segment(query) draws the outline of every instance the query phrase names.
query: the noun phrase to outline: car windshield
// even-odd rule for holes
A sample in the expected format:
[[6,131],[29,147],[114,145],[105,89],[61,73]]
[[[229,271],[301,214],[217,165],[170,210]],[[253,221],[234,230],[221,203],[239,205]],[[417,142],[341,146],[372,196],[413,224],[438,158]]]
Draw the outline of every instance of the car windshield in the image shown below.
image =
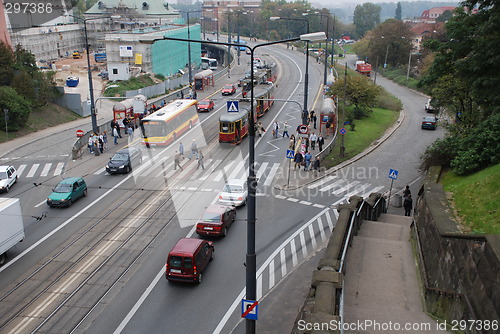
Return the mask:
[[226,85],[228,86],[224,86],[224,89],[230,89],[234,88],[230,85]]
[[198,104],[203,105],[209,105],[210,102],[208,101],[202,101]]
[[111,159],[111,160],[118,161],[124,161],[128,160],[128,155],[124,153],[115,153]]
[[243,191],[243,187],[239,185],[232,185],[226,184],[223,190],[223,192],[232,193],[238,193]]
[[424,117],[424,121],[429,122],[434,122],[435,120],[435,118],[431,117]]
[[0,172],[0,179],[7,179],[7,173],[5,172]]
[[61,193],[70,193],[72,190],[73,189],[72,184],[67,184],[59,183],[54,190],[54,192]]
[[202,218],[203,221],[208,222],[219,222],[220,220],[220,216],[219,214],[209,213],[205,213]]

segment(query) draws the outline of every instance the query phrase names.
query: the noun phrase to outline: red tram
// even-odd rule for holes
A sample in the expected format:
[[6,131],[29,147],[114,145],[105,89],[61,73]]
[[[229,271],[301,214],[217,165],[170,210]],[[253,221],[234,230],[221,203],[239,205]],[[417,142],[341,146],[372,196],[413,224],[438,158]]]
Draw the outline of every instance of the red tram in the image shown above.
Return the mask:
[[[239,112],[229,112],[221,115],[219,119],[219,142],[224,143],[232,143],[239,144],[243,138],[248,135],[249,131],[250,109],[246,107],[242,107],[240,104]],[[254,122],[256,122],[256,118],[254,113]]]

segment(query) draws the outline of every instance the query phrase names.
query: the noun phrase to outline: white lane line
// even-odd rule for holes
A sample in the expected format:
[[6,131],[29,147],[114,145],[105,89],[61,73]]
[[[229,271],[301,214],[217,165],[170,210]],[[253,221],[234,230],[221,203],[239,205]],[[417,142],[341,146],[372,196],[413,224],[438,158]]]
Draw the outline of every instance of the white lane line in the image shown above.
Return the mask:
[[337,178],[337,176],[329,176],[312,184],[306,187],[309,189],[312,189],[320,186],[332,180]]
[[269,290],[273,289],[272,288],[275,284],[275,279],[274,262],[274,258],[269,264]]
[[276,198],[281,199],[285,199],[286,197],[287,196],[279,195],[275,195]]
[[63,162],[59,162],[61,163],[58,163],[56,167],[54,172],[54,176],[57,176],[62,174],[63,169],[65,165],[65,163]]
[[292,198],[287,198],[288,201],[294,202],[298,202],[299,200],[300,199]]
[[261,178],[269,163],[267,162],[263,162],[260,166],[256,174],[256,178],[259,179]]
[[292,266],[295,267],[297,265],[298,261],[296,251],[295,239],[292,239],[290,243],[292,258]]
[[264,186],[269,186],[272,182],[273,179],[280,165],[279,163],[274,163],[264,183]]
[[298,203],[306,205],[310,205],[313,203],[306,201],[303,200]]
[[339,180],[338,180],[333,183],[319,189],[319,191],[324,192],[329,190],[347,181],[348,180],[341,179]]
[[25,164],[22,165],[21,164],[17,170],[18,177],[20,177],[26,168],[27,165]]
[[317,219],[317,221],[322,241],[323,243],[326,239],[326,236],[324,231],[324,227],[321,217]]
[[337,196],[348,190],[353,187],[360,183],[360,181],[354,181],[337,190],[333,192],[332,193],[332,194]]
[[44,204],[46,204],[46,200],[43,200],[43,201],[35,205],[34,207],[37,208]]
[[305,240],[305,236],[303,231],[301,231],[300,235],[299,233],[299,238],[300,238],[302,254],[303,258],[306,258],[307,254],[307,248]]
[[314,232],[313,225],[314,224],[310,224],[308,227],[310,238],[312,243],[313,249],[315,249],[317,248],[317,244]]
[[29,178],[33,177],[37,170],[40,165],[41,164],[33,164],[33,165],[30,170],[26,176],[27,177],[31,177]]
[[284,278],[285,277],[287,273],[286,260],[285,248],[282,248],[280,252],[281,270],[282,278]]
[[261,275],[257,277],[257,281],[256,290],[257,300],[261,300],[260,299],[262,296],[262,290],[263,292],[262,285],[262,275]]
[[314,207],[323,209],[324,207],[325,209],[325,206],[320,204],[313,204]]
[[329,227],[331,232],[334,228],[331,217],[329,213],[329,212],[328,210],[325,214],[326,219]]
[[44,167],[40,175],[42,177],[44,177],[48,175],[48,171],[49,172],[52,165],[52,163],[46,163],[44,166]]

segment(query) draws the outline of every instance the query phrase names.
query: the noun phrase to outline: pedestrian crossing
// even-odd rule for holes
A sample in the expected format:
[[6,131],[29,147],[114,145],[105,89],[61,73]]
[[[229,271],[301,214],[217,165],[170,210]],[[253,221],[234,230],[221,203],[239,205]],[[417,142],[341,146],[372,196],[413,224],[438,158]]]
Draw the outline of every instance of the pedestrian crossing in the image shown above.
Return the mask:
[[17,165],[19,166],[14,165],[17,171],[18,178],[24,178],[31,179],[39,177],[50,177],[62,175],[66,162],[57,162],[59,163],[51,162],[41,163],[25,164]]
[[300,261],[305,259],[311,254],[317,250],[320,245],[327,241],[334,229],[338,215],[337,210],[325,209],[318,214],[306,223],[287,239],[269,256],[259,268],[257,272],[257,299],[260,299],[277,284],[298,265]]
[[352,180],[339,178],[338,176],[331,175],[323,178],[306,186],[307,189],[311,192],[315,191],[320,195],[324,195],[331,196],[331,195],[348,199],[349,198],[356,195],[364,198],[368,197],[371,193],[380,192],[386,187],[384,186],[374,185],[370,183],[366,183],[359,180]]

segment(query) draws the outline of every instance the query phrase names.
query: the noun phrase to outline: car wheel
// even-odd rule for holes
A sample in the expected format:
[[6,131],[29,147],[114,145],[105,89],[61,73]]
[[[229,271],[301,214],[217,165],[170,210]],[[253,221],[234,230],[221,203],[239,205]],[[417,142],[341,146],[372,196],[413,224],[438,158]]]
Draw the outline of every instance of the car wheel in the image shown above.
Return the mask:
[[126,174],[130,172],[130,166],[126,166],[125,171]]
[[202,281],[202,275],[201,271],[198,275],[197,282],[199,285]]
[[6,260],[6,254],[4,253],[2,254],[0,254],[0,266],[3,266],[5,264]]
[[9,192],[10,188],[9,184],[8,186],[7,184],[6,189],[5,187],[7,194]]
[[226,237],[227,235],[227,227],[223,229],[222,233],[222,237]]
[[18,179],[18,176],[16,176],[14,183],[17,183]]
[[213,261],[214,257],[214,251],[213,249],[210,257],[210,261]]
[[83,193],[83,197],[86,197],[87,195],[87,189],[85,189]]
[[71,199],[68,201],[68,202],[67,206],[70,207],[73,203]]

